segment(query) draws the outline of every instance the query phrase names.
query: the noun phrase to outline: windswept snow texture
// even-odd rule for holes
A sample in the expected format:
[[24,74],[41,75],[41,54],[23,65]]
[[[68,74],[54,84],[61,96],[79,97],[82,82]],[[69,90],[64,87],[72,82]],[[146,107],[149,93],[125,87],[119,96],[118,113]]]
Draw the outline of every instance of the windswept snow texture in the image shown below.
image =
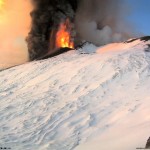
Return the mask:
[[[92,51],[92,54],[81,54],[73,51],[45,60],[33,62],[7,70],[0,72],[0,146],[10,147],[14,150],[93,150],[133,150],[137,147],[144,147],[150,134],[150,57],[149,53],[144,51],[148,48],[149,41],[143,42],[137,40],[130,43],[124,43],[107,45],[103,47],[97,48],[93,46],[93,50],[89,44],[88,52]],[[86,53],[86,47],[81,49]]]

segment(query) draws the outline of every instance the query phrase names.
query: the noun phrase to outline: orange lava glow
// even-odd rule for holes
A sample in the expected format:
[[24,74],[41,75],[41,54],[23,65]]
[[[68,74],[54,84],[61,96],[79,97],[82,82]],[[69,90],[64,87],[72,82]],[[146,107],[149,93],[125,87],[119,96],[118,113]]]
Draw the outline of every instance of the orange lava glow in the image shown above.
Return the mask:
[[69,19],[68,19],[63,23],[61,23],[58,31],[56,35],[56,47],[58,48],[62,47],[63,48],[67,47],[70,48],[74,48],[74,43],[71,38],[71,27]]

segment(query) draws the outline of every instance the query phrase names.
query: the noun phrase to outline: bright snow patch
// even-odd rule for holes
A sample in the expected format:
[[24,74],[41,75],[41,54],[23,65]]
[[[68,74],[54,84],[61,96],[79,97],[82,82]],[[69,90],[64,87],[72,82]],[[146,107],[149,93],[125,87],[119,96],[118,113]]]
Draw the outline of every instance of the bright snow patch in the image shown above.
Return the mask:
[[90,47],[87,49],[98,52],[94,54],[79,54],[75,52],[69,52],[47,60],[33,62],[7,70],[0,72],[0,146],[10,147],[14,150],[74,150],[129,150],[133,150],[137,147],[144,147],[147,139],[150,135],[150,55],[143,50],[147,47],[145,43],[140,41],[136,41],[128,44],[123,43],[105,46],[100,48]]

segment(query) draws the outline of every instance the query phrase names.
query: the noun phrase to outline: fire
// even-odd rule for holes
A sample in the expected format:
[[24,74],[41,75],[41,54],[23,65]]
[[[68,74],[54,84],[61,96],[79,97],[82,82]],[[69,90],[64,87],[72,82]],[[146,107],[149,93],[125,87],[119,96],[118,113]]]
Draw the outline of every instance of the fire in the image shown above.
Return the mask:
[[74,43],[71,38],[71,28],[73,27],[71,27],[69,19],[68,18],[65,22],[61,23],[58,31],[56,35],[56,47],[58,48],[62,47],[63,48],[67,47],[70,48],[74,48]]

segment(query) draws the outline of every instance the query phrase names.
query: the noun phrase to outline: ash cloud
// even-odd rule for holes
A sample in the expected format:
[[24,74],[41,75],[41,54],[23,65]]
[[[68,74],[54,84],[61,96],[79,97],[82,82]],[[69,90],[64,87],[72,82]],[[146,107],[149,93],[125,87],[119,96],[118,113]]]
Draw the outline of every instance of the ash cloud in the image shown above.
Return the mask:
[[79,43],[83,40],[86,40],[95,44],[98,46],[106,44],[113,42],[117,42],[127,40],[125,39],[131,38],[137,36],[137,33],[133,31],[132,25],[126,22],[125,19],[125,15],[128,14],[129,8],[123,0],[82,0],[79,5],[79,6],[76,17],[76,26],[78,38],[77,38]]
[[75,12],[77,8],[77,0],[31,0],[34,7],[32,12],[31,13],[32,21],[32,25],[31,30],[27,38],[28,47],[30,56],[30,60],[39,59],[45,55],[47,55],[55,51],[55,37],[58,29],[61,22],[68,18],[69,18],[71,22],[74,22],[75,14]]

